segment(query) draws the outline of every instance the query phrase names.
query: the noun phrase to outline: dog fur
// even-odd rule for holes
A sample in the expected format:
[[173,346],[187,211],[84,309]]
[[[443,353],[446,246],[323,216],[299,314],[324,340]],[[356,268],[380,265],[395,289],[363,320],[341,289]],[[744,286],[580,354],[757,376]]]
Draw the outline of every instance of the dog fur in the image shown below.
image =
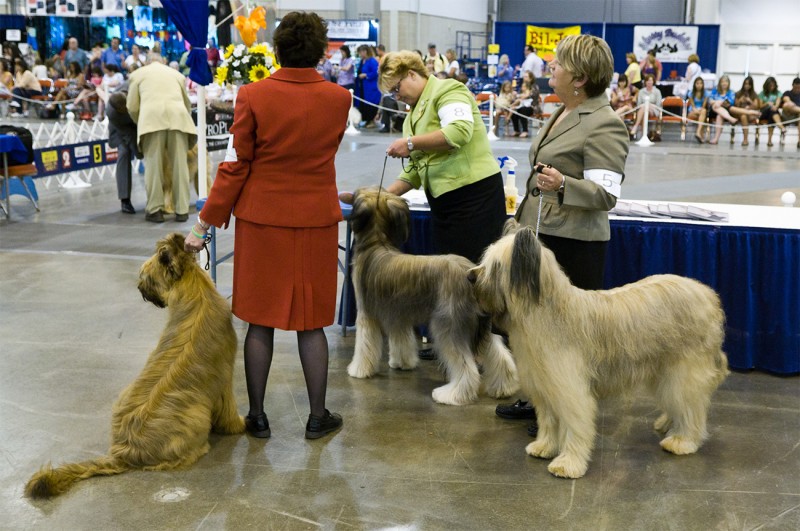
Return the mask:
[[208,435],[211,430],[224,434],[237,434],[245,431],[244,419],[238,415],[232,387],[232,374],[237,341],[228,304],[196,261],[196,255],[184,252],[184,237],[176,233],[158,242],[155,254],[141,267],[138,288],[145,300],[169,309],[168,321],[158,343],[137,379],[120,394],[112,410],[111,446],[108,455],[92,460],[57,467],[45,466],[30,479],[24,492],[30,498],[49,498],[65,492],[77,481],[97,475],[114,475],[133,469],[166,470],[190,466],[209,451]]
[[481,309],[492,314],[498,326],[509,333],[510,346],[519,371],[521,387],[536,408],[539,426],[537,439],[525,447],[528,455],[553,460],[547,468],[554,476],[577,479],[586,473],[596,434],[597,398],[628,391],[643,383],[653,393],[662,413],[653,426],[665,435],[660,444],[663,449],[678,455],[695,453],[707,436],[706,424],[711,395],[728,374],[726,354],[722,351],[724,316],[717,293],[693,279],[672,275],[656,275],[612,290],[588,292],[572,286],[551,252],[539,242],[530,228],[505,236],[488,248],[480,265],[469,271]]
[[456,255],[422,256],[403,254],[398,248],[409,237],[410,215],[408,206],[404,200],[383,190],[362,188],[356,191],[350,220],[355,236],[355,253],[352,276],[358,311],[354,357],[348,367],[348,373],[355,378],[371,377],[377,372],[382,350],[384,332],[388,339],[390,368],[407,370],[415,368],[418,362],[414,325],[428,323],[449,383],[432,391],[433,400],[442,404],[461,405],[474,401],[480,388],[481,378],[476,361],[476,355],[480,357],[484,371],[483,379],[486,392],[492,397],[507,397],[518,389],[516,370],[510,354],[499,337],[491,333],[491,322],[487,316],[482,316],[471,288],[466,279],[466,272],[475,265],[467,259]]

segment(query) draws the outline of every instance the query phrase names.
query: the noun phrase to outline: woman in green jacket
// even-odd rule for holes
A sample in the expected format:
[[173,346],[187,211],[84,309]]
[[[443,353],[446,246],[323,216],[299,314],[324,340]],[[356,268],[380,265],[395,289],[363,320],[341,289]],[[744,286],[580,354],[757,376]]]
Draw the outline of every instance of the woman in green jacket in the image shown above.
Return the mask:
[[382,90],[391,93],[399,101],[412,107],[403,124],[403,138],[395,140],[387,149],[388,156],[409,159],[395,182],[387,187],[388,192],[401,195],[413,188],[423,187],[430,205],[434,240],[439,254],[459,254],[477,263],[486,247],[500,236],[506,217],[504,192],[501,172],[490,148],[485,126],[472,93],[460,82],[450,79],[442,80],[430,75],[419,55],[411,51],[387,53],[380,65],[379,82]]

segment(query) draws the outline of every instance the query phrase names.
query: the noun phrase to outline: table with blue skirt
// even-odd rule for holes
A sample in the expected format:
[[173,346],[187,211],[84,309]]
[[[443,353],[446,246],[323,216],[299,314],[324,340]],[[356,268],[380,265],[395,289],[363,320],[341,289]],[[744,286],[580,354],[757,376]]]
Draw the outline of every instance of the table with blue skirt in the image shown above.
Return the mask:
[[[610,217],[611,234],[606,263],[605,288],[612,288],[636,281],[650,275],[669,273],[694,278],[710,286],[719,293],[726,315],[726,337],[724,347],[731,368],[738,370],[754,369],[782,375],[800,374],[800,209],[795,208],[697,204],[702,208],[730,213],[729,222],[706,222],[670,219],[650,219]],[[423,208],[411,208],[411,235],[403,250],[413,254],[434,254],[430,212]],[[339,325],[354,326],[356,309],[351,285],[347,276],[340,306]],[[349,260],[349,227],[345,262]]]
[[[5,199],[5,205],[1,205],[7,217],[10,212],[10,195],[14,193],[22,193],[13,189],[10,181],[8,167],[13,165],[26,164],[28,157],[28,151],[20,139],[15,135],[0,134],[0,153],[2,153],[3,165],[3,187],[0,191],[0,198]],[[30,191],[25,190],[25,194],[29,196],[31,195]]]

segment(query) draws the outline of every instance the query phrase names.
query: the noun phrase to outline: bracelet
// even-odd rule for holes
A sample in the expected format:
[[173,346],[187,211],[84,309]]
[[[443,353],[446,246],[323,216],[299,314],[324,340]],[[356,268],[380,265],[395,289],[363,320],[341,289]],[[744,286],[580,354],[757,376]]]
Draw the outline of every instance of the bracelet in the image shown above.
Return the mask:
[[191,230],[191,233],[196,237],[200,239],[205,239],[205,234],[200,234],[195,231],[194,226]]
[[210,224],[206,223],[198,216],[197,220],[198,224],[202,229],[206,231],[210,228]]

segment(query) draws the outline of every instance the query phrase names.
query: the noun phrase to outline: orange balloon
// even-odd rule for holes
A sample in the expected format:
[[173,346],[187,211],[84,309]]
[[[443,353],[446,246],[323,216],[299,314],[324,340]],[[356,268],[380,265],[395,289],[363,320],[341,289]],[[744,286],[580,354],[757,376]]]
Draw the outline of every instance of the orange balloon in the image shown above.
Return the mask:
[[234,24],[240,34],[245,45],[249,47],[256,41],[258,28],[266,29],[266,10],[262,5],[254,9],[247,18],[243,16],[236,17]]

